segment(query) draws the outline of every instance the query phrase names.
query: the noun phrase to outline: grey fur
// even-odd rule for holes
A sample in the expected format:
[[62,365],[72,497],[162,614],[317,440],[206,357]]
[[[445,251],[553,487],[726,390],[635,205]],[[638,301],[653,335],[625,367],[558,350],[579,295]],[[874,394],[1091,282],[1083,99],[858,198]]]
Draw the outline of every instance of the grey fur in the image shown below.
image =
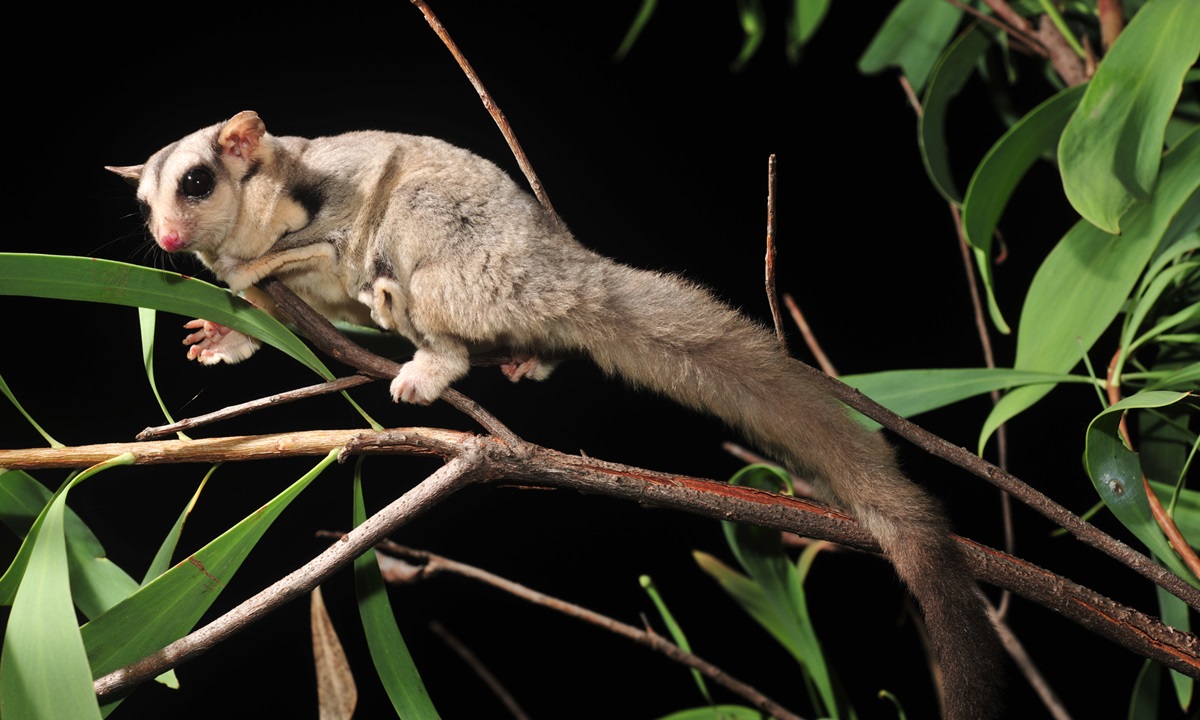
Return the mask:
[[[152,208],[147,225],[164,248],[194,252],[236,291],[243,291],[269,308],[265,296],[254,294],[253,282],[274,273],[321,313],[335,319],[374,323],[407,336],[419,349],[391,385],[395,399],[428,403],[467,371],[470,345],[510,347],[527,360],[509,376],[546,377],[552,364],[539,359],[585,353],[607,372],[728,421],[795,472],[812,479],[822,498],[853,513],[875,537],[921,605],[945,676],[945,718],[968,720],[998,716],[999,644],[979,593],[936,503],[900,473],[887,442],[857,425],[839,403],[822,392],[777,345],[770,333],[713,298],[709,292],[678,277],[622,266],[583,247],[493,163],[434,138],[364,131],[314,139],[270,136],[255,113],[246,112],[187,137],[154,155],[145,166],[111,169],[139,182],[138,196]],[[204,329],[188,339],[203,362],[235,361],[254,351],[251,339]],[[198,164],[209,168],[217,182],[209,197],[188,199],[179,189],[180,176]]]

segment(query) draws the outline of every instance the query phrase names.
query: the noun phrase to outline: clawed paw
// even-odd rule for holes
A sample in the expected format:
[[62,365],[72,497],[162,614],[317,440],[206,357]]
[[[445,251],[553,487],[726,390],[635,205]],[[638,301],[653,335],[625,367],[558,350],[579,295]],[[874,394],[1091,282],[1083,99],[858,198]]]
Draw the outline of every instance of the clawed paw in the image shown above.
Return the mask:
[[517,382],[523,378],[527,378],[536,381],[542,381],[549,377],[557,365],[555,361],[546,361],[535,355],[528,353],[520,353],[514,352],[509,361],[501,364],[500,368],[504,375],[512,382]]
[[187,359],[196,360],[205,365],[213,365],[221,363],[235,363],[247,358],[257,350],[259,343],[256,339],[217,323],[197,318],[185,324],[185,328],[197,330],[184,337],[183,344],[188,346]]

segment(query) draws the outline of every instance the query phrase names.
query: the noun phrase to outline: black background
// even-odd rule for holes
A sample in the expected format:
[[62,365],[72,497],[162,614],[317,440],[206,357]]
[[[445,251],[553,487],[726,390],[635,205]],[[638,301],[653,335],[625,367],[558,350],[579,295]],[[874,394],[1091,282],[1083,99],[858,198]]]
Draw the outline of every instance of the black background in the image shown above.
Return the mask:
[[[742,72],[730,72],[742,38],[733,4],[664,4],[626,61],[611,58],[639,4],[441,3],[434,7],[506,114],[557,210],[584,243],[625,263],[686,273],[763,322],[770,322],[762,288],[767,157],[778,154],[779,289],[796,297],[829,355],[843,374],[898,368],[979,366],[982,361],[950,215],[920,166],[913,115],[894,72],[864,78],[854,66],[886,11],[872,3],[838,3],[797,66],[784,59],[783,11],[771,2],[767,42]],[[144,235],[130,189],[101,166],[139,163],[167,142],[247,108],[258,111],[273,134],[310,136],[371,128],[441,136],[518,171],[506,145],[456,64],[415,8],[397,3],[380,9],[323,6],[287,13],[216,5],[76,16],[77,36],[61,35],[36,22],[24,28],[37,50],[8,60],[9,218],[16,220],[1,249],[94,256],[199,273],[192,258],[164,256]],[[636,582],[643,572],[655,579],[700,654],[801,713],[809,713],[796,667],[691,562],[694,548],[729,559],[718,523],[573,493],[491,488],[464,491],[403,530],[396,540],[456,558],[636,625],[654,610]],[[540,718],[651,718],[703,703],[686,671],[628,642],[463,580],[445,578],[391,592],[403,632],[443,717],[504,717],[501,707],[427,627],[437,619],[473,649],[532,716]],[[0,371],[28,410],[63,443],[124,441],[161,419],[142,372],[133,309],[4,297]],[[509,384],[495,369],[478,369],[458,386],[531,442],[644,467],[720,479],[741,466],[720,448],[729,431],[574,362],[544,383]],[[894,716],[879,688],[898,694],[913,719],[934,716],[933,695],[902,592],[885,562],[849,552],[820,556],[808,582],[815,623],[863,718]],[[115,717],[315,717],[307,604],[296,602],[180,670],[181,691],[143,686]],[[96,529],[113,560],[138,578],[205,470],[199,466],[112,471],[72,491],[73,507]],[[1016,600],[1009,621],[1076,717],[1122,716],[1139,659],[1034,605]],[[178,418],[312,382],[311,374],[269,348],[242,365],[205,368],[183,360],[181,318],[161,315],[156,370],[167,405]],[[1011,425],[1012,470],[1080,513],[1095,500],[1078,462],[1084,426],[1095,408],[1084,391],[1062,391]],[[214,617],[309,558],[326,545],[313,532],[350,525],[350,472],[342,466],[321,477],[276,524],[209,613]],[[1038,167],[1004,222],[1011,256],[997,271],[1001,302],[1014,324],[1031,271],[1071,222],[1051,168]],[[179,552],[191,552],[273,496],[313,464],[304,460],[222,467],[213,478],[185,533]],[[1018,507],[1018,554],[1151,612],[1155,605],[1146,583],[1069,539],[1051,538],[1048,522]],[[958,531],[991,545],[1001,544],[997,493],[975,478],[904,447],[907,472],[944,499]],[[370,667],[356,618],[350,574],[342,571],[324,591],[360,682],[360,718],[387,717],[390,709]],[[339,399],[322,398],[194,432],[194,437],[360,425],[357,416]],[[959,183],[1003,129],[974,85],[953,105],[949,123]],[[393,407],[380,384],[353,393],[384,424],[474,428],[448,407]],[[376,510],[420,480],[435,464],[396,458],[367,464],[367,503]],[[923,426],[971,448],[989,404],[980,400],[920,418]],[[41,441],[6,404],[0,404],[0,445],[37,446]],[[1013,677],[1008,694],[1011,717],[1045,717],[1024,680]],[[997,338],[998,362],[1011,362],[1013,340]],[[797,333],[788,328],[793,353],[811,360]],[[1045,91],[1030,66],[1031,98]],[[37,474],[53,487],[62,473]]]

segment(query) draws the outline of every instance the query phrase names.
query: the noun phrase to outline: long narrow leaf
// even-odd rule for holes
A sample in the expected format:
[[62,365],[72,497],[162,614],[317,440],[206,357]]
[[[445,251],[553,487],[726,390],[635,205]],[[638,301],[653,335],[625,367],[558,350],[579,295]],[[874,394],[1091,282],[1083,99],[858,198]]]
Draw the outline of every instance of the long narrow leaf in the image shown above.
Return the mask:
[[103,469],[134,462],[133,454],[127,453],[81,472],[51,502],[33,539],[33,547],[9,617],[0,658],[0,715],[24,720],[99,719],[101,715],[92,686],[92,679],[71,596],[65,532],[66,501],[70,488]]
[[995,326],[1007,335],[1010,331],[995,300],[991,257],[992,239],[995,229],[1008,201],[1017,185],[1036,160],[1055,149],[1064,126],[1081,99],[1085,85],[1079,85],[1061,91],[1036,107],[1019,120],[993,145],[974,172],[963,200],[962,221],[964,235],[973,248],[981,279],[987,295],[990,315]]
[[225,290],[188,276],[120,262],[82,257],[11,253],[0,253],[0,295],[7,295],[88,301],[148,308],[190,316],[198,315],[257,338],[279,349],[327,379],[334,376],[298,337],[275,319]]
[[[1020,317],[1015,368],[1046,372],[1068,372],[1079,360],[1080,346],[1086,352],[1115,319],[1159,243],[1169,236],[1186,236],[1200,219],[1190,211],[1200,184],[1200,132],[1193,132],[1164,157],[1159,183],[1151,202],[1140,204],[1127,217],[1125,236],[1109,235],[1082,219],[1064,236],[1041,265],[1030,286]],[[979,442],[980,450],[997,427],[1034,404],[1048,393],[1052,386],[1019,387],[1002,397],[985,422]]]
[[923,102],[923,109],[918,122],[918,139],[923,161],[932,183],[948,202],[959,204],[962,198],[950,170],[949,153],[945,135],[945,121],[950,102],[956,97],[974,70],[978,59],[990,46],[991,38],[981,26],[975,25],[960,35],[944,51],[931,75]]
[[1067,198],[1084,218],[1107,233],[1121,234],[1124,215],[1136,202],[1150,197],[1157,182],[1166,125],[1181,92],[1184,75],[1195,63],[1200,52],[1200,4],[1194,0],[1152,0],[1139,10],[1100,62],[1077,111],[1064,130],[1058,153]]
[[942,0],[900,0],[888,16],[858,62],[859,71],[865,74],[875,74],[891,66],[898,66],[918,93],[922,90],[931,70],[952,36],[961,16],[961,10]]
[[186,634],[196,623],[228,583],[245,558],[277,517],[325,468],[336,460],[338,449],[334,449],[311,470],[269,502],[217,538],[146,585],[107,612],[83,626],[82,632],[93,674],[98,676],[106,674],[155,651]]
[[1096,417],[1089,425],[1084,457],[1086,469],[1098,493],[1115,517],[1173,571],[1192,584],[1200,586],[1200,580],[1193,576],[1171,548],[1152,514],[1143,484],[1141,467],[1136,454],[1124,446],[1118,428],[1122,413],[1130,409],[1153,408],[1166,406],[1188,397],[1188,393],[1143,392],[1116,403]]
[[[371,550],[354,561],[354,573],[359,611],[371,656],[380,679],[399,717],[403,720],[437,720],[439,716],[401,635],[393,613],[379,567],[375,551]],[[365,507],[362,495],[360,474],[356,470],[354,484],[353,523],[356,527],[366,521]]]

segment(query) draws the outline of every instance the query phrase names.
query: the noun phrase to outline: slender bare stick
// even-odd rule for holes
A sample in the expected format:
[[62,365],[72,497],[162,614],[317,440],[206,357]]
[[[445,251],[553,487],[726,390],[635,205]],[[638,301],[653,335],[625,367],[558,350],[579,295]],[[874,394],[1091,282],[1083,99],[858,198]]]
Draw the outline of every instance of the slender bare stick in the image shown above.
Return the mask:
[[779,719],[802,720],[799,716],[783,707],[753,687],[735,678],[725,671],[659,636],[600,614],[581,606],[550,596],[478,568],[431,553],[388,542],[381,545],[382,549],[419,564],[420,571],[412,575],[413,579],[423,579],[445,572],[473,579],[537,605],[554,610],[568,616],[597,626],[647,647],[681,664],[697,670],[714,681],[744,698],[759,710]]
[[1053,690],[1017,637],[999,615],[998,610],[992,608],[993,619],[1004,647],[1051,715],[1056,720],[1070,720],[1071,716],[1066,710],[1061,700]]
[[[429,624],[430,629],[444,641],[479,677],[497,697],[517,720],[530,720],[530,718],[511,695],[469,648],[439,622],[434,621]],[[391,545],[390,541],[384,545]],[[381,556],[381,563],[384,558]]]
[[778,300],[776,288],[776,230],[777,226],[775,193],[776,185],[776,154],[770,154],[768,161],[767,227],[766,232],[765,281],[766,293],[774,324],[777,340],[781,348],[786,352],[787,346]]
[[219,410],[190,418],[186,418],[167,425],[148,427],[136,435],[138,440],[148,440],[192,429],[262,409],[335,392],[339,392],[379,380],[365,375],[354,375],[329,381],[226,407]]
[[420,10],[431,27],[454,57],[464,72],[508,143],[535,196],[556,222],[560,222],[541,183],[532,168],[505,116],[488,92],[468,61],[451,38],[446,29],[423,0],[410,0]]
[[785,293],[784,301],[788,308],[791,316],[801,333],[806,345],[818,364],[825,373],[836,378],[839,374],[836,368],[828,358],[807,322],[805,317],[798,305],[790,295]]

